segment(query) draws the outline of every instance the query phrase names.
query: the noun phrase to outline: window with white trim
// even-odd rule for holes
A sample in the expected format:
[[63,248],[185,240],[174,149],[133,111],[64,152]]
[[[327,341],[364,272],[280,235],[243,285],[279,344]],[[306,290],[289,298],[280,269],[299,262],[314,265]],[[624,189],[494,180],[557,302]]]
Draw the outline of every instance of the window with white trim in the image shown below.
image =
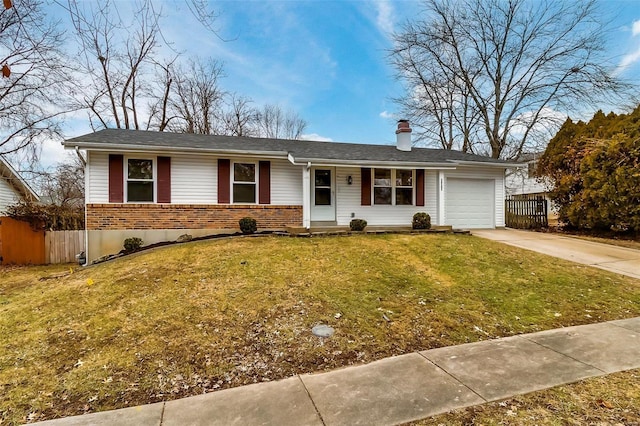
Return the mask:
[[257,186],[256,171],[257,168],[255,163],[233,163],[233,180],[232,184],[233,190],[233,196],[232,203],[256,203]]
[[127,193],[127,202],[154,202],[154,168],[152,159],[139,159],[129,158],[127,161],[126,183]]
[[395,175],[395,205],[413,205],[413,181],[414,183],[413,175],[413,171],[405,169],[394,169]]
[[392,169],[374,169],[373,189],[374,193],[374,204],[379,205],[392,205]]
[[413,170],[409,169],[373,169],[373,200],[375,205],[413,205],[414,181]]

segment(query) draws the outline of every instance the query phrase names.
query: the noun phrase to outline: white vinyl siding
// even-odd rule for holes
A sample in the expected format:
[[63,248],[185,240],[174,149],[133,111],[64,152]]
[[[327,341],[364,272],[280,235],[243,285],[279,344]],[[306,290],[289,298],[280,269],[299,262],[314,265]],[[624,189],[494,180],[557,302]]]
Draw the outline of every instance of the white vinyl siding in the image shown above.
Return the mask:
[[97,203],[109,203],[109,157],[108,153],[96,152],[89,152],[87,156],[87,175],[86,180],[87,184],[86,191],[86,204]]
[[0,178],[0,214],[6,211],[7,206],[15,204],[22,198],[14,189],[4,178]]
[[[218,157],[208,156],[182,155],[169,155],[171,159],[171,204],[217,204],[218,171],[217,166]],[[302,186],[301,167],[292,165],[288,160],[271,160],[271,205],[302,205]],[[108,153],[90,152],[88,156],[87,180],[87,203],[108,203],[109,175]],[[231,161],[254,161],[258,164],[258,158],[249,159],[245,158],[238,159],[230,158]],[[137,154],[128,154],[127,157],[133,158]]]
[[[413,215],[418,212],[427,212],[433,219],[436,214],[436,196],[434,171],[425,170],[425,206],[405,205],[381,205],[361,206],[361,168],[336,168],[336,194],[337,204],[336,215],[337,225],[347,226],[352,218],[350,213],[354,213],[354,218],[365,219],[369,225],[411,226]],[[352,176],[352,185],[347,184],[348,176]]]
[[532,178],[528,177],[528,172],[526,168],[522,168],[518,169],[514,169],[508,170],[505,180],[505,190],[508,195],[535,194],[545,194],[552,186],[548,181],[548,179],[542,178]]
[[217,189],[218,179],[216,158],[201,156],[191,156],[180,155],[176,156],[171,156],[171,204],[215,204],[217,200]]
[[425,170],[425,191],[426,189],[425,202],[424,211],[430,215],[432,225],[438,224],[438,207],[437,203],[438,191],[438,172],[435,170]]
[[300,206],[303,204],[302,197],[302,177],[301,166],[296,166],[285,160],[271,160],[271,205],[295,205]]

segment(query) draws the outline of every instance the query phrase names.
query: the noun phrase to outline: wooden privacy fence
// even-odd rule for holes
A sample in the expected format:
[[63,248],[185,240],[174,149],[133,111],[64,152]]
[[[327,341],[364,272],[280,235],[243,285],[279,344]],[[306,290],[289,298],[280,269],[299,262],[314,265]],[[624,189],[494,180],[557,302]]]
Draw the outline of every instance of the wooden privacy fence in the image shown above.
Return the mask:
[[533,229],[537,228],[548,227],[548,208],[547,201],[544,197],[538,196],[534,198],[516,198],[510,197],[505,200],[505,222],[507,227],[522,229]]
[[8,217],[0,217],[0,264],[35,264],[71,263],[77,261],[76,255],[85,250],[85,230],[61,231],[54,231],[34,230],[30,223],[13,219]]
[[75,256],[85,250],[85,230],[72,230],[70,231],[45,231],[45,262],[48,264],[69,263],[78,261]]
[[2,260],[2,264],[45,264],[45,245],[44,230],[34,230],[28,222],[20,221],[7,217],[0,217],[0,257]]

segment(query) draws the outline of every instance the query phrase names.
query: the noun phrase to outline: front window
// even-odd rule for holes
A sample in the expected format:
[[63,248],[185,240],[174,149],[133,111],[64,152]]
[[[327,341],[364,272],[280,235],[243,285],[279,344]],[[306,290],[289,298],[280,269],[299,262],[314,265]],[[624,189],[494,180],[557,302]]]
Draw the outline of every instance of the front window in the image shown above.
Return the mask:
[[395,171],[396,175],[395,182],[395,205],[413,205],[413,174],[412,170],[405,170],[399,169]]
[[154,193],[153,160],[149,159],[128,159],[127,164],[127,202],[154,202]]
[[233,176],[233,203],[256,203],[256,167],[255,163],[234,163]]
[[374,204],[379,205],[413,205],[414,180],[413,175],[413,171],[409,169],[374,169],[373,189],[374,193]]
[[391,178],[392,170],[390,169],[374,169],[374,204],[388,205],[392,204],[392,176]]

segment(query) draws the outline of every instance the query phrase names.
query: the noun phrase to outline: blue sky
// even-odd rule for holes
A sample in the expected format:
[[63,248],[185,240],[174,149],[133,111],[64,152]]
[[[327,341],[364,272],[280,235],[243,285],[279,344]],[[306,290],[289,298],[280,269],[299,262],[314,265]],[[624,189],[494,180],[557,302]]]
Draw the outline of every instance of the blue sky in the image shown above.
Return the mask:
[[[390,34],[409,18],[415,17],[420,11],[420,2],[407,0],[397,1],[314,0],[298,1],[214,1],[211,6],[220,14],[214,24],[221,39],[202,28],[181,1],[157,0],[166,15],[163,25],[165,37],[174,41],[175,48],[186,53],[219,59],[223,62],[226,76],[222,81],[223,88],[252,98],[256,104],[275,103],[298,112],[309,124],[305,132],[308,138],[335,141],[390,144],[395,142],[395,106],[391,98],[403,95],[402,86],[394,79],[394,72],[387,60],[387,49],[391,47]],[[640,0],[609,0],[603,2],[604,9],[614,20],[609,49],[615,64],[626,65],[619,70],[640,85]],[[75,119],[67,129],[69,138],[90,131],[87,124]],[[57,151],[52,146],[47,151]]]

